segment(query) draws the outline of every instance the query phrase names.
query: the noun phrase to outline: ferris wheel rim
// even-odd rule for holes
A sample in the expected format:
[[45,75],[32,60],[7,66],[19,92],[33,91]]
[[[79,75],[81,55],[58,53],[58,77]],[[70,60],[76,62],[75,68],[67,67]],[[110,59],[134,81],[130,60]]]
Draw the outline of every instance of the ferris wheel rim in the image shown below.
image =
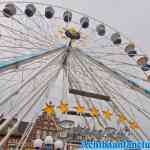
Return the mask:
[[133,41],[129,38],[127,38],[129,37],[123,34],[125,33],[123,33],[120,31],[119,31],[115,28],[111,26],[111,25],[104,22],[100,20],[93,16],[91,16],[85,13],[81,12],[80,11],[65,7],[58,5],[54,5],[50,3],[37,2],[27,1],[17,1],[11,0],[13,1],[6,1],[0,2],[0,6],[2,4],[6,4],[7,2],[11,3],[26,4],[34,4],[48,6],[48,5],[61,9],[65,10],[69,10],[73,12],[82,16],[87,16],[87,17],[92,19],[93,20],[97,22],[105,25],[114,31],[120,33],[123,37],[129,41]]

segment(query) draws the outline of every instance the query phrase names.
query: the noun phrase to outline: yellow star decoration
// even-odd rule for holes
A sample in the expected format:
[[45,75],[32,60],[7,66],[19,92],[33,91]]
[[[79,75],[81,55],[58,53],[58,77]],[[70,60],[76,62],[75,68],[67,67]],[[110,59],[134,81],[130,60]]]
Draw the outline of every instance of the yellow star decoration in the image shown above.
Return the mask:
[[67,113],[69,111],[68,106],[68,104],[63,101],[61,101],[59,107],[60,112],[63,113]]
[[107,120],[111,120],[112,114],[110,111],[102,111],[105,119]]
[[118,117],[118,122],[122,124],[125,124],[127,122],[127,118],[122,114],[119,114]]
[[43,109],[43,111],[47,113],[49,115],[47,116],[52,116],[54,113],[54,109],[52,105],[50,104],[46,104],[46,105]]
[[137,122],[133,121],[134,122],[130,122],[130,128],[134,130],[139,129],[139,124],[138,126]]
[[77,106],[75,107],[76,111],[76,112],[81,114],[85,112],[85,108],[82,106],[81,106],[79,102],[77,102]]
[[97,108],[93,106],[90,111],[91,111],[91,116],[93,117],[97,117],[99,114],[98,110],[96,109]]

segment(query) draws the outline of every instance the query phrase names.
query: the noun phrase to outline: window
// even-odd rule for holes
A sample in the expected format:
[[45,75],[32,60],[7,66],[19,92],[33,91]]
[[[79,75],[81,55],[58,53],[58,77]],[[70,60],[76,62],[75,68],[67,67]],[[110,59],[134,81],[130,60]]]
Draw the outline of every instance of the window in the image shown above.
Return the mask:
[[47,135],[47,131],[45,129],[42,134],[42,139],[45,139]]
[[11,144],[8,145],[8,150],[15,150],[16,146],[17,145]]
[[37,130],[36,134],[36,138],[40,138],[41,136],[41,130]]

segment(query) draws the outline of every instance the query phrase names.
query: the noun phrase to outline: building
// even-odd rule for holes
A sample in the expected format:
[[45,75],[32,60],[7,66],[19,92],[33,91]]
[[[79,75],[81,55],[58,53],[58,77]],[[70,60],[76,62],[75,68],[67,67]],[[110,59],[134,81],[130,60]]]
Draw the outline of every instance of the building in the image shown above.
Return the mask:
[[[23,149],[26,150],[30,150],[34,149],[33,146],[33,141],[38,138],[41,138],[44,142],[45,137],[49,135],[53,137],[55,139],[59,138],[60,139],[64,140],[67,138],[68,134],[66,134],[68,130],[64,129],[57,125],[57,123],[60,121],[55,117],[49,117],[46,113],[42,113],[38,118],[35,123]],[[19,142],[25,131],[25,130],[29,124],[29,122],[21,122],[17,129],[15,131],[3,146],[3,150],[15,150],[16,147]],[[0,140],[5,137],[5,136],[10,128],[17,122],[17,119],[15,117],[5,128],[5,129],[0,132]],[[74,143],[70,144],[72,143],[68,144],[67,149],[73,149],[73,147],[79,147],[79,144]],[[1,124],[7,119],[1,118],[0,123]],[[44,143],[43,145],[43,150],[44,148]],[[54,150],[54,145],[53,148]]]
[[[102,141],[107,140],[111,141],[110,140],[116,141],[121,140],[127,140],[128,138],[125,134],[126,130],[119,130],[119,131],[114,128],[108,127],[104,129],[106,130],[92,130],[80,127],[80,126],[75,127],[72,121],[67,120],[61,121],[57,118],[55,116],[51,117],[48,116],[47,113],[42,113],[38,118],[33,126],[33,127],[26,141],[23,149],[26,150],[30,150],[34,149],[33,144],[34,140],[39,138],[43,140],[43,142],[47,135],[48,136],[52,136],[54,140],[59,139],[60,139],[65,142],[66,148],[68,150],[72,150],[80,147],[80,142],[83,140],[90,140],[88,141],[95,140]],[[21,122],[17,129],[15,131],[3,146],[3,150],[15,150],[16,147],[19,142],[25,131],[25,130],[29,124],[29,122]],[[7,126],[4,130],[0,132],[0,140],[5,136],[10,128],[16,123],[17,119],[14,118]],[[5,120],[3,117],[0,121],[1,125]],[[45,149],[45,145],[43,143],[43,150]],[[53,144],[52,146],[54,150],[55,149]]]

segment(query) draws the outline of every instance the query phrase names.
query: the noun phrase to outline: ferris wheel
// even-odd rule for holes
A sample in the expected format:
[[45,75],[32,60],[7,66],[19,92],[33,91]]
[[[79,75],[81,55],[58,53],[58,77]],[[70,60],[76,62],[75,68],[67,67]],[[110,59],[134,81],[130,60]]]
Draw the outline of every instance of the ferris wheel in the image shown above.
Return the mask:
[[[75,109],[81,118],[84,120],[85,124],[89,124],[89,120],[83,115],[86,111],[91,113],[93,124],[97,123],[101,129],[108,127],[115,126],[115,128],[127,127],[132,130],[132,135],[134,139],[149,139],[150,133],[146,132],[145,128],[149,131],[144,122],[148,123],[150,116],[149,107],[150,101],[150,91],[144,87],[149,84],[150,78],[150,65],[148,56],[144,55],[144,51],[140,48],[131,40],[123,34],[109,25],[95,18],[71,9],[46,3],[30,2],[21,2],[13,1],[11,2],[0,2],[0,91],[0,113],[7,118],[5,122],[0,125],[0,131],[15,117],[19,118],[15,125],[0,143],[1,146],[9,137],[23,119],[34,117],[30,120],[34,121],[37,117],[37,115],[47,103],[45,110],[50,109],[49,113],[54,112],[56,113],[60,111],[62,116],[71,109]],[[60,90],[56,90],[55,93],[51,92],[59,77]],[[61,95],[60,99],[56,98],[50,98],[50,92],[56,96]]]

